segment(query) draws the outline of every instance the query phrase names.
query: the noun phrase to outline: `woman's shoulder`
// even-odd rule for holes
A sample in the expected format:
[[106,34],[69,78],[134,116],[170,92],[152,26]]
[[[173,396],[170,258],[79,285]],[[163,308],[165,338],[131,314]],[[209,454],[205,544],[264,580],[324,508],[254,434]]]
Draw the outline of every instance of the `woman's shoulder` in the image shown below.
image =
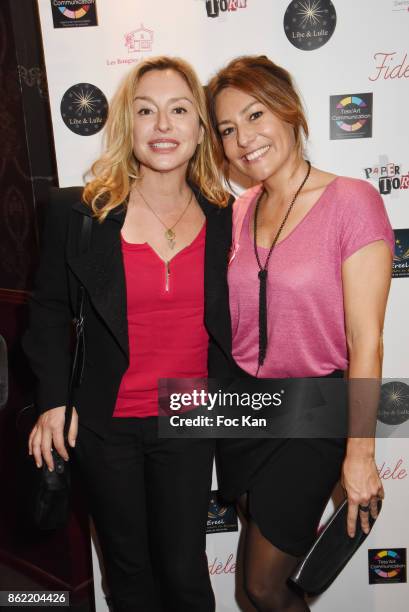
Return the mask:
[[333,192],[336,198],[343,204],[351,203],[351,204],[360,202],[364,205],[367,203],[371,204],[382,202],[382,198],[376,188],[366,180],[339,175],[333,181]]

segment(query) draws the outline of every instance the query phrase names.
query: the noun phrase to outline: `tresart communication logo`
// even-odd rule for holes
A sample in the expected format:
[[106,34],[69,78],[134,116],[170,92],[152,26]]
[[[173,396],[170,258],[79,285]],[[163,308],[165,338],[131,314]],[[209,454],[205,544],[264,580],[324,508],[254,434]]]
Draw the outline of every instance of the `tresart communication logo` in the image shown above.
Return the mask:
[[284,17],[284,29],[289,42],[299,49],[306,51],[318,49],[327,43],[333,34],[336,26],[337,17],[335,8],[333,4],[330,0],[293,0],[287,7]]
[[54,28],[75,27],[86,27],[98,25],[96,7],[96,0],[90,0],[87,2],[80,0],[50,0],[52,9]]
[[[403,173],[401,164],[387,161],[379,165],[375,165],[364,168],[364,175],[367,180],[371,180],[377,187],[381,195],[388,195],[397,191],[409,189],[409,172]],[[381,155],[379,159],[383,159]]]
[[238,526],[237,515],[234,504],[226,504],[221,501],[218,491],[212,491],[209,504],[207,524],[207,533],[231,532],[238,530]]
[[207,16],[210,18],[216,18],[228,13],[236,12],[240,9],[244,9],[247,8],[248,0],[204,0],[206,11]]
[[369,584],[382,584],[407,583],[406,568],[406,548],[398,548],[386,549],[368,549],[368,556]]
[[[394,278],[409,277],[409,229],[398,229],[394,230],[395,238],[395,252],[393,260],[393,270],[392,275]],[[409,402],[408,398],[406,402]]]
[[330,140],[356,138],[365,138],[372,137],[372,123],[373,93],[359,93],[357,94],[346,94],[330,96]]
[[79,83],[70,87],[62,97],[60,110],[62,118],[66,126],[73,132],[82,136],[90,136],[97,133],[104,127],[108,113],[108,102],[103,92],[96,86],[89,83]]

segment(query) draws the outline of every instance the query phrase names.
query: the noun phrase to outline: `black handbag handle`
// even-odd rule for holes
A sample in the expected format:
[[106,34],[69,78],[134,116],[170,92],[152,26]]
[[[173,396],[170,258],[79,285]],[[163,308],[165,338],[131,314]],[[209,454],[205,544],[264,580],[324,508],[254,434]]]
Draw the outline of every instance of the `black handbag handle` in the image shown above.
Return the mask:
[[[73,409],[73,398],[74,390],[80,386],[84,365],[85,351],[84,328],[84,312],[86,291],[82,284],[78,287],[78,294],[76,316],[74,320],[75,328],[75,344],[67,397],[64,428],[64,443],[68,444],[68,434],[71,424]],[[91,236],[92,220],[90,216],[84,215],[81,229],[79,255],[85,253],[89,248]]]

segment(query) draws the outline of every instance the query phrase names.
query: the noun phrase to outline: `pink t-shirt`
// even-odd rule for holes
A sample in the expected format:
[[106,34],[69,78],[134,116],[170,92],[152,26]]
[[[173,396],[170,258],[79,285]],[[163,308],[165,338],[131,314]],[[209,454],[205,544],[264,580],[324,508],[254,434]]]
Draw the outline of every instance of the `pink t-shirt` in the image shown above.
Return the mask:
[[[335,370],[345,370],[348,365],[344,315],[341,268],[344,261],[363,246],[378,240],[384,240],[394,253],[394,236],[382,199],[374,187],[365,181],[338,176],[326,188],[316,203],[289,235],[276,245],[269,262],[267,283],[268,333],[268,347],[265,361],[258,374],[259,378],[323,376]],[[245,192],[235,203],[235,207],[250,201],[228,274],[232,327],[233,357],[240,367],[252,375],[256,375],[258,358],[258,294],[259,290],[258,271],[250,229],[250,222],[261,187],[260,185]],[[258,247],[261,263],[264,264],[269,249]]]

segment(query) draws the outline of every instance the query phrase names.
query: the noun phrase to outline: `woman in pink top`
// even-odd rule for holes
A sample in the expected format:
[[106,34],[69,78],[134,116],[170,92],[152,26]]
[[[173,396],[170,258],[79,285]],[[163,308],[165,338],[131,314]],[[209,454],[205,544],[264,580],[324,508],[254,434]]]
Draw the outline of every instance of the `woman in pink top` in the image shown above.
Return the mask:
[[[230,363],[229,322],[226,274],[231,235],[231,212],[211,151],[207,111],[203,89],[191,66],[177,58],[158,57],[141,62],[128,74],[110,106],[104,153],[94,165],[92,178],[85,188],[58,189],[51,201],[44,230],[42,255],[30,308],[30,326],[23,342],[38,380],[38,406],[41,414],[29,438],[29,449],[38,464],[53,469],[52,446],[68,461],[63,435],[64,415],[71,356],[70,347],[72,318],[79,282],[86,289],[85,358],[81,384],[75,395],[75,410],[68,440],[83,475],[104,558],[107,580],[115,612],[210,612],[215,609],[205,551],[205,536],[215,443],[208,439],[166,439],[158,436],[158,379],[214,376]],[[78,253],[78,240],[85,215],[92,218],[91,239],[88,251]]]
[[[236,200],[233,213],[233,239],[228,276],[232,330],[232,351],[240,376],[267,378],[342,376],[347,370],[349,378],[380,379],[382,364],[382,330],[391,274],[393,235],[381,198],[372,186],[362,181],[333,175],[313,167],[304,159],[303,142],[308,135],[308,128],[300,101],[288,72],[263,56],[236,58],[212,79],[208,86],[208,98],[216,151],[228,177],[230,167],[246,175],[257,184]],[[224,440],[220,445],[220,485],[226,496],[240,498],[242,507],[248,516],[245,561],[245,583],[250,598],[258,611],[301,612],[309,609],[303,598],[285,583],[299,560],[312,543],[319,520],[334,486],[341,474],[349,505],[347,527],[349,535],[354,535],[357,516],[366,532],[369,527],[369,511],[376,518],[378,498],[383,498],[383,488],[374,462],[374,439],[350,437],[347,441],[336,439],[310,439]]]

